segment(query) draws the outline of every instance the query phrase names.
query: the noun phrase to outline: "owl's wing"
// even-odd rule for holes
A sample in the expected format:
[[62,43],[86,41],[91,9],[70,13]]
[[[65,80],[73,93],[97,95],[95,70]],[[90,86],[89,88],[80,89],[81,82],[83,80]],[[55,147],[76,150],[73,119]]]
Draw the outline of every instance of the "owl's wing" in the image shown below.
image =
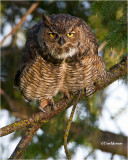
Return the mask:
[[[14,85],[15,87],[19,87],[20,79],[20,75],[21,77],[22,72],[27,65],[29,63],[30,63],[31,60],[30,59],[26,62],[22,60],[21,61],[18,69],[15,75],[14,80]],[[22,58],[23,60],[24,55]],[[26,60],[27,60],[27,59],[26,58]]]
[[15,87],[19,87],[20,79],[20,77],[25,67],[33,61],[34,61],[34,60],[36,57],[37,53],[38,53],[40,48],[38,42],[37,33],[38,33],[40,28],[42,25],[43,21],[39,21],[38,23],[33,26],[30,30],[27,35],[27,38],[25,46],[24,53],[23,53],[21,61],[18,69],[15,76],[14,81],[14,85]]
[[89,53],[90,55],[93,54],[97,54],[98,56],[98,41],[95,36],[93,32],[92,32],[90,27],[89,27],[85,21],[83,21],[83,25],[82,25],[84,32],[85,36],[85,40],[83,42],[83,51],[84,49],[86,54],[86,52]]

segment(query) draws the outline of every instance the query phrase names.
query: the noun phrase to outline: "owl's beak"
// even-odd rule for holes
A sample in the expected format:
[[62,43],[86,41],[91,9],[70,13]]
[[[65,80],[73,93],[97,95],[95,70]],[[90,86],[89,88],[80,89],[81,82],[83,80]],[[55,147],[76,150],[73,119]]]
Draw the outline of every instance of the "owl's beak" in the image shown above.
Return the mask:
[[65,42],[64,38],[60,38],[58,42],[60,46],[63,46]]

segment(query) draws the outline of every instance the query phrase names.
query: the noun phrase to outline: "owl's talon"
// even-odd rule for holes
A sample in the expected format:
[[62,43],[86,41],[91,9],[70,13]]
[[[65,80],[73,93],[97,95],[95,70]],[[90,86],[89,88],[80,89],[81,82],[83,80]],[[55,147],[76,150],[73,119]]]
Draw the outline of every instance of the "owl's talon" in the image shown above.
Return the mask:
[[42,99],[40,102],[40,107],[39,107],[42,111],[46,113],[47,112],[43,110],[45,109],[42,109],[49,105],[50,107],[51,105],[51,110],[55,109],[54,108],[54,103],[53,99]]
[[50,107],[51,105],[51,110],[54,110],[54,105],[55,107],[54,100],[52,98],[49,102]]
[[39,108],[42,112],[47,113],[41,106]]
[[70,102],[71,98],[71,95],[70,97],[69,91],[66,90],[64,93],[64,97],[66,97]]
[[51,110],[54,110],[54,105],[51,105]]
[[78,94],[81,94],[83,91],[83,89],[79,89],[81,90],[78,90]]

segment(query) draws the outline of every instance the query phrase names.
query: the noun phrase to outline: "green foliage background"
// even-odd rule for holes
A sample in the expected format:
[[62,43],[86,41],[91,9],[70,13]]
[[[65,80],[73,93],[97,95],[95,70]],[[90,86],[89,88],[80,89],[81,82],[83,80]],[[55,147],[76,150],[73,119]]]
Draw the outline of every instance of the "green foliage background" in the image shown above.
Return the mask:
[[[14,87],[13,89],[13,81],[23,50],[24,38],[21,45],[18,44],[18,34],[21,33],[25,38],[27,32],[37,21],[41,19],[41,13],[52,14],[58,14],[62,13],[67,14],[67,13],[84,19],[92,29],[96,36],[99,41],[99,47],[106,40],[107,44],[103,50],[99,53],[105,60],[108,68],[119,62],[121,58],[127,51],[127,16],[126,18],[127,10],[127,2],[123,1],[60,1],[41,1],[38,7],[16,33],[13,35],[10,43],[1,49],[1,81],[2,89],[6,92],[2,96],[1,103],[2,109],[5,109],[9,111],[10,115],[14,115],[16,118],[23,118],[30,115],[35,112],[39,111],[37,104],[33,103],[28,103]],[[49,157],[58,158],[58,154],[59,150],[63,145],[63,141],[64,131],[68,119],[66,111],[51,120],[45,125],[42,128],[43,133],[40,135],[36,135],[32,142],[27,148],[24,154],[24,159],[38,158],[42,158],[44,159]],[[77,125],[82,129],[88,127],[88,131],[91,139],[91,135],[90,133],[95,132],[96,128],[98,128],[98,118],[101,113],[102,109],[106,96],[103,90],[89,98],[80,102],[80,108],[73,123],[77,126]],[[2,1],[1,6],[1,34],[5,32],[5,28],[8,24],[13,28],[17,22],[21,19],[28,9],[34,2],[24,1],[6,2]],[[92,148],[90,143],[87,140],[84,134],[79,133],[71,130],[74,128],[71,128],[69,139],[70,142],[74,142],[74,144],[70,151],[74,154],[76,147],[81,145],[83,146]],[[16,132],[14,138],[21,135],[23,133],[20,131]]]

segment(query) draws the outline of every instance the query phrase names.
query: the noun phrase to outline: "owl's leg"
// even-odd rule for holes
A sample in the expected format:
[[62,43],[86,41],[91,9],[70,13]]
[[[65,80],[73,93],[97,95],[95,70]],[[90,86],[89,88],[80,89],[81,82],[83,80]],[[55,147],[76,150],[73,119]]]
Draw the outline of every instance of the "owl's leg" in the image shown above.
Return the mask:
[[40,107],[39,108],[44,112],[45,112],[44,108],[49,105],[51,106],[51,110],[55,109],[54,108],[54,103],[53,99],[42,99],[40,102]]

